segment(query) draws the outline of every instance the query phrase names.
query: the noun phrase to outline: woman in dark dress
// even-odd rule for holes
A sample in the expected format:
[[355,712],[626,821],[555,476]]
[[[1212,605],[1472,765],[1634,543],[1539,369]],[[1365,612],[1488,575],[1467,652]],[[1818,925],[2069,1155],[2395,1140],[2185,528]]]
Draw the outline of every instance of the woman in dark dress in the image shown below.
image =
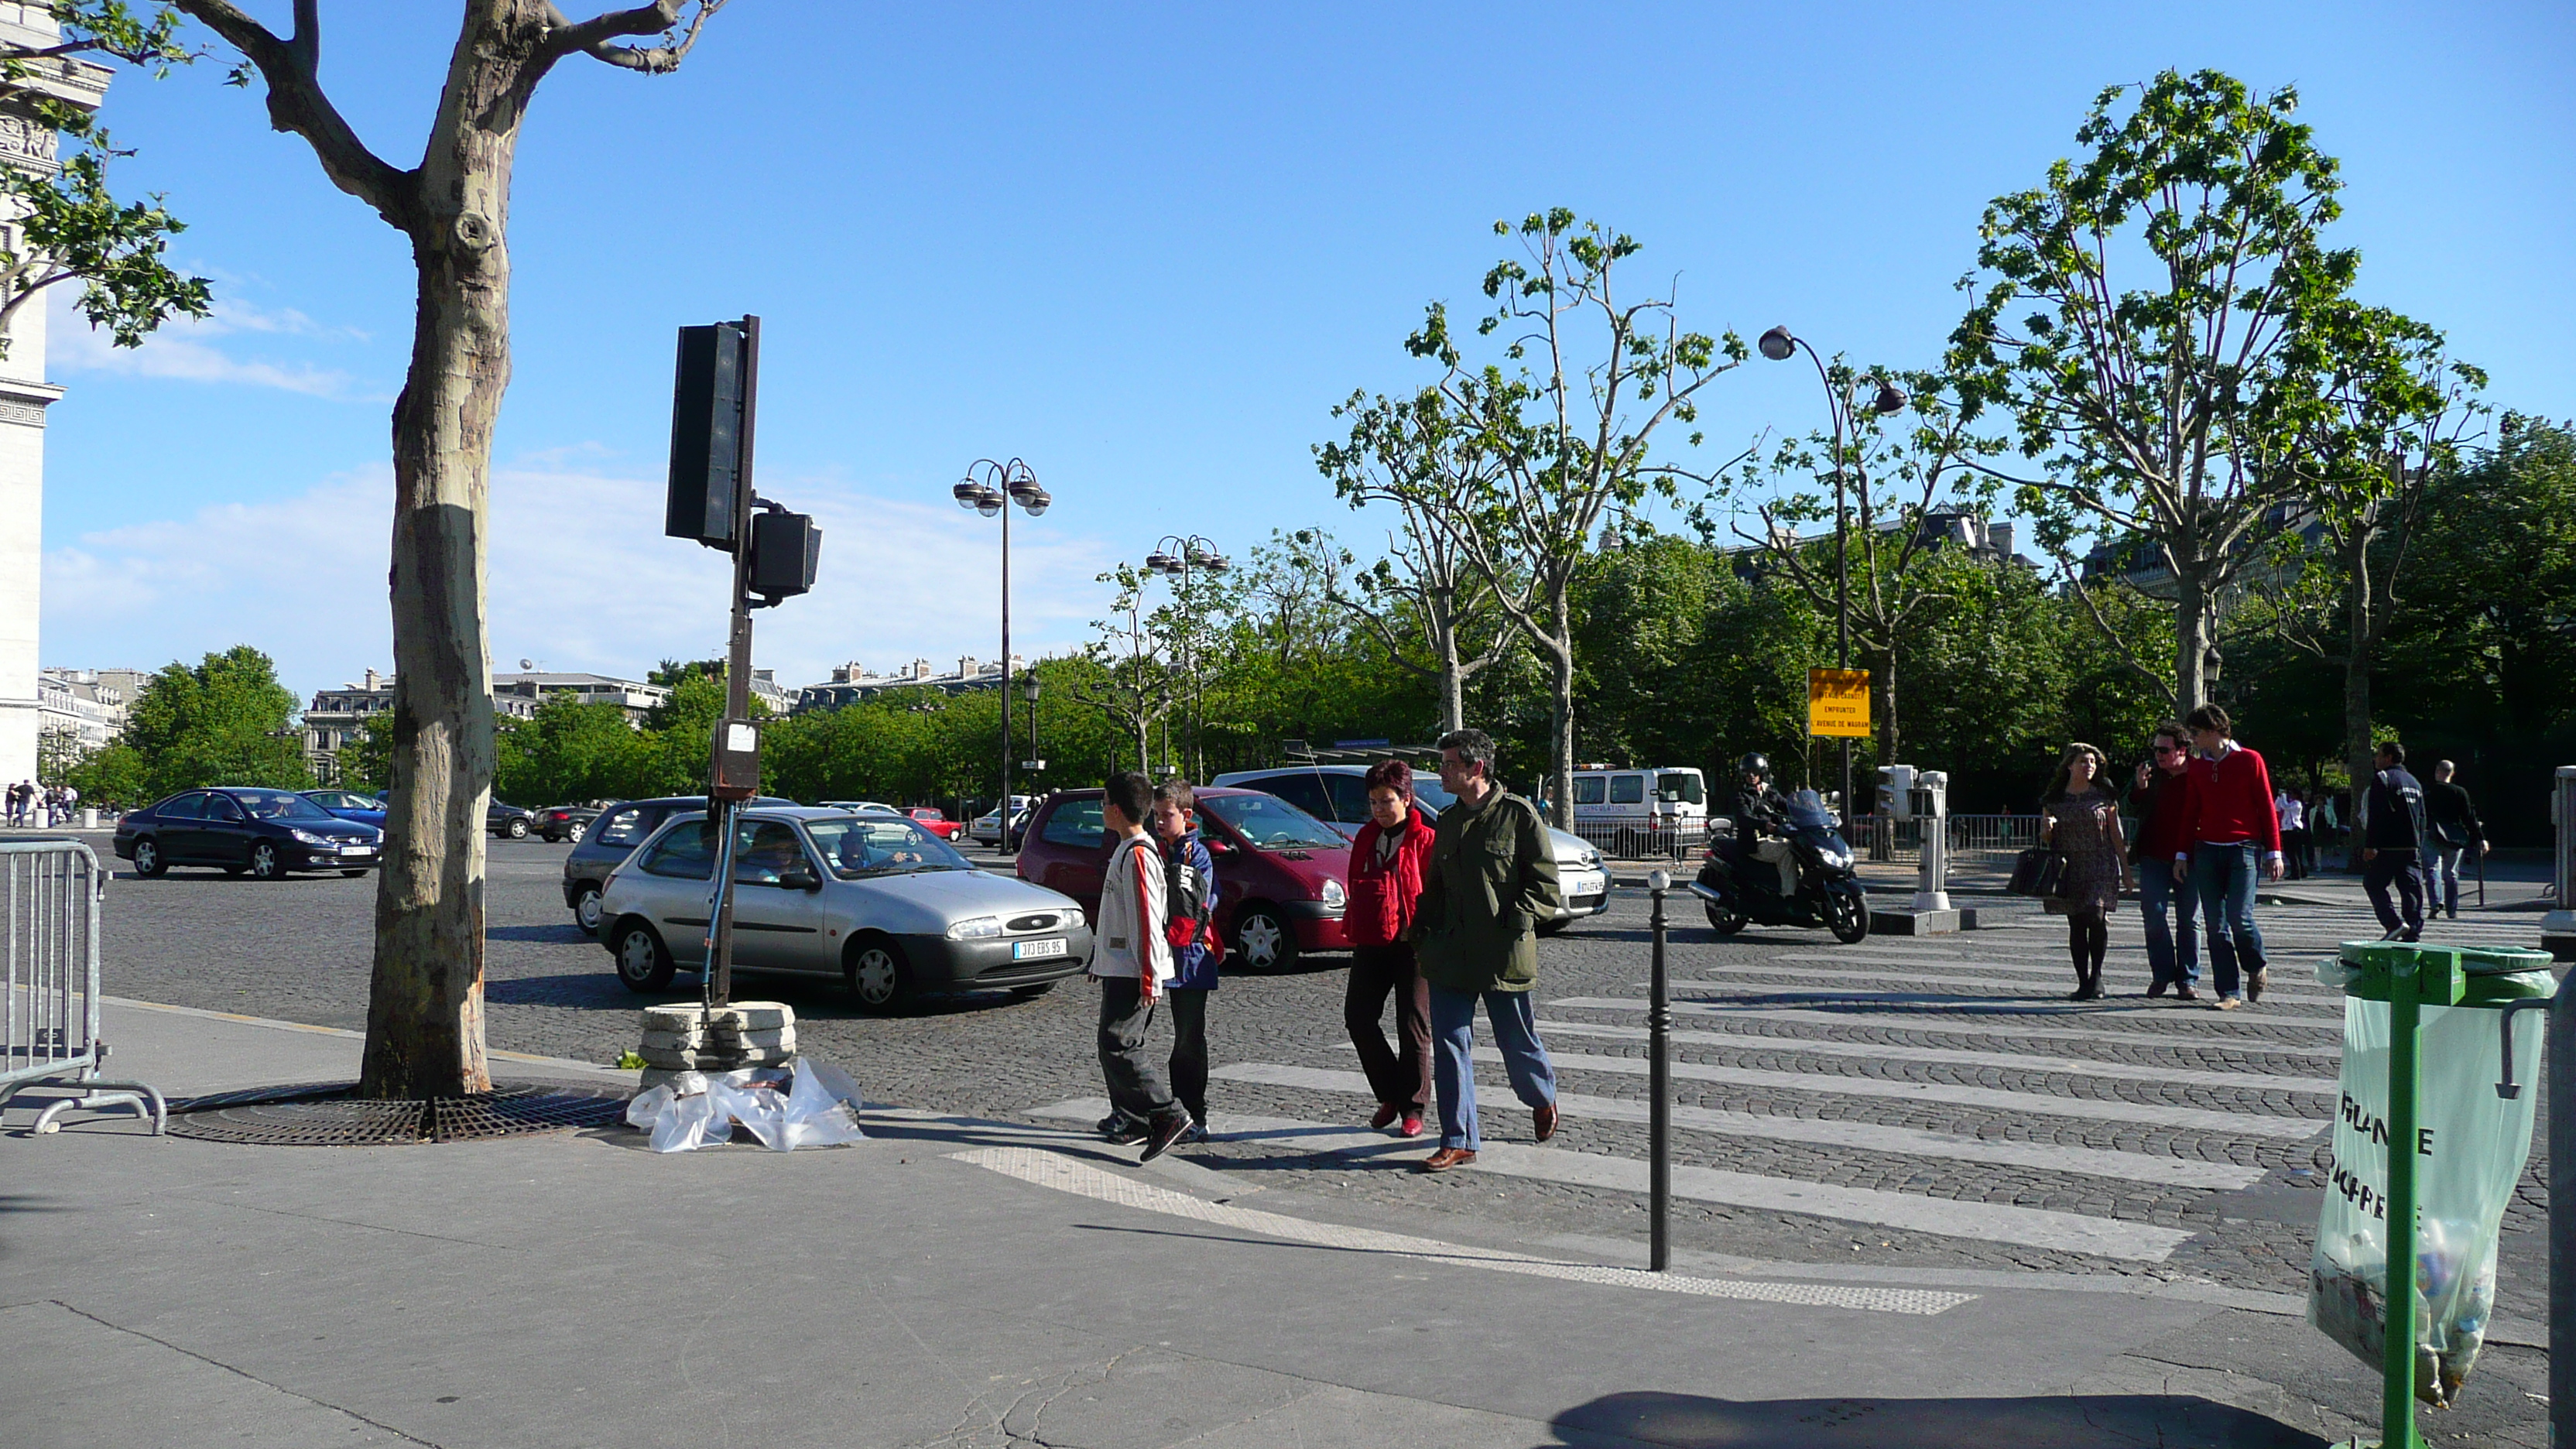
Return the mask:
[[2082,1002],[2102,997],[2101,973],[2107,946],[2107,916],[2115,909],[2127,876],[2127,857],[2116,797],[2107,782],[2107,760],[2098,748],[2080,742],[2069,745],[2042,801],[2041,840],[2066,856],[2067,870],[2059,895],[2045,902],[2046,911],[2068,917],[2069,949],[2079,984],[2069,998]]

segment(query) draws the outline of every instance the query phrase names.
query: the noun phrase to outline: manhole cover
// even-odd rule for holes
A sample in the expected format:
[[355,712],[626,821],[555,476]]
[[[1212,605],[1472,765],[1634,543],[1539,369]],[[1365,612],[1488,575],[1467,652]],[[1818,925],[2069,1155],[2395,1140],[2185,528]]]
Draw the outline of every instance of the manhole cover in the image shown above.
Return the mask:
[[353,1098],[354,1083],[326,1083],[264,1088],[208,1095],[171,1104],[167,1130],[171,1136],[248,1145],[372,1146],[467,1141],[606,1125],[623,1120],[624,1093],[547,1083],[499,1083],[489,1094],[422,1101]]

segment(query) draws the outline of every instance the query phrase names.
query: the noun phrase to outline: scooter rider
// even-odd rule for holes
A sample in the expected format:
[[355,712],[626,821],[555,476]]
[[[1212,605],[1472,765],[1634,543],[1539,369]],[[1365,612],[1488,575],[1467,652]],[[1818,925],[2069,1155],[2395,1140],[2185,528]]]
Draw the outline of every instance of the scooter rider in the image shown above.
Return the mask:
[[1735,798],[1732,838],[1729,846],[1730,862],[1741,868],[1753,859],[1753,851],[1762,831],[1781,833],[1785,827],[1787,800],[1771,783],[1771,765],[1765,753],[1751,752],[1741,758]]

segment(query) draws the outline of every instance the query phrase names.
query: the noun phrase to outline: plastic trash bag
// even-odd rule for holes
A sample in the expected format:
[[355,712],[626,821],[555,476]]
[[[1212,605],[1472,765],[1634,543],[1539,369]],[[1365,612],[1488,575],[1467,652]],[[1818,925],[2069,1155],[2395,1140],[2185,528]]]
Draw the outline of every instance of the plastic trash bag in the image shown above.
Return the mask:
[[771,1150],[841,1145],[865,1138],[854,1114],[863,1099],[850,1076],[827,1064],[799,1058],[791,1071],[760,1067],[717,1075],[686,1073],[637,1095],[626,1107],[629,1125],[650,1131],[653,1151],[676,1152],[729,1141],[737,1123]]
[[[2431,1405],[2454,1403],[2482,1348],[2493,1307],[2500,1219],[2529,1158],[2538,1093],[2528,1089],[2511,1101],[2494,1090],[2502,1075],[2497,1014],[2492,1009],[2421,1007],[2417,1125],[2415,1284],[2416,1397]],[[2347,998],[2340,1104],[2332,1138],[2333,1162],[2313,1256],[2309,1321],[2375,1369],[2384,1362],[2387,1238],[2389,1007],[2383,1002]],[[2536,1082],[2542,1031],[2528,1028],[2515,1032],[2516,1080]]]

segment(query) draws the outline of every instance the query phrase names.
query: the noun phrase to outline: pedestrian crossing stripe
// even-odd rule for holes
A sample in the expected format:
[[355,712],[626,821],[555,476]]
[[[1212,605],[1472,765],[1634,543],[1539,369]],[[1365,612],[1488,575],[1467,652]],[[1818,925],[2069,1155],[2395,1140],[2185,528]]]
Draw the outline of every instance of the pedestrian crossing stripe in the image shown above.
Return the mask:
[[[2173,1020],[2176,1006],[2143,998],[2115,999],[2078,1005],[2012,996],[1977,993],[1845,990],[1828,988],[1809,990],[1753,984],[1710,982],[1731,994],[1719,997],[1687,997],[1680,1000],[1728,1005],[1750,1006],[1768,1002],[1846,1002],[1876,1006],[1923,1006],[2012,1015],[2044,1015],[2099,1019],[2133,1014]],[[2268,1007],[2258,1007],[2254,1016],[2237,1018],[2239,1022],[2288,1029],[2340,1032],[2342,1024],[2340,1015],[2297,1014]]]
[[[1675,1029],[1668,1035],[1677,1044],[1718,1046],[1733,1050],[1965,1066],[2165,1084],[2280,1091],[2333,1097],[2341,1094],[2340,1080],[2269,1075],[2260,1071],[2222,1072],[2015,1053],[1985,1052],[1876,1043],[1842,1042]],[[1575,1022],[1552,1018],[1541,1023],[1545,1031],[1642,1041],[1650,1037],[1646,1027]]]
[[[2121,1100],[2060,1098],[2041,1094],[1947,1084],[1823,1074],[1752,1070],[1673,1061],[1667,1069],[1674,1078],[1783,1091],[1894,1099],[2015,1115],[2034,1115],[2121,1122],[2242,1137],[2257,1136],[2297,1142],[2319,1135],[2330,1125],[2326,1120],[2213,1111],[2161,1104],[2140,1104]],[[1652,1065],[1644,1058],[1549,1052],[1557,1070],[1636,1076],[1649,1075]],[[1478,1062],[1501,1063],[1500,1051],[1479,1045],[1473,1052]]]
[[[1906,1012],[1840,1012],[1769,1006],[1758,1003],[1695,1000],[1671,1003],[1674,1014],[1717,1022],[1751,1024],[1770,1022],[1843,1028],[1857,1026],[1909,1032],[2038,1040],[2095,1041],[2133,1047],[2176,1049],[2220,1049],[2254,1055],[2296,1056],[2339,1063],[2341,1045],[2299,1045],[2232,1035],[2191,1036],[2175,1033],[2102,1029],[2084,1026],[2040,1026],[2011,1024],[1989,1019],[1987,1014],[1947,1008],[1930,1008]],[[1646,1011],[1650,1003],[1642,999],[1611,997],[1567,997],[1542,1003],[1549,1010]],[[2228,1027],[2261,1026],[2264,1018],[2239,1015],[2226,1021]],[[2069,1012],[2063,1013],[2084,1021],[2102,1014]],[[1774,1040],[1744,1033],[1747,1040]],[[1779,1040],[1806,1041],[1812,1038],[1775,1038]],[[2168,1013],[2158,1013],[2158,1019],[2173,1019]]]
[[[2182,1189],[2238,1190],[2266,1176],[2261,1166],[2180,1158],[2162,1154],[1982,1138],[1902,1126],[1751,1113],[1676,1104],[1670,1109],[1673,1125],[1686,1130],[1867,1152],[2022,1167]],[[1264,1063],[1239,1063],[1217,1068],[1211,1075],[1217,1079],[1371,1098],[1374,1093],[1363,1073]],[[1641,1101],[1560,1091],[1557,1101],[1562,1110],[1574,1117],[1641,1123],[1649,1121],[1650,1105]],[[1371,1133],[1367,1142],[1385,1141]]]
[[[2005,988],[2038,989],[2071,980],[2071,966],[2048,967],[1979,962],[1966,969],[1984,973],[1951,975],[1925,971],[1818,969],[1802,965],[1777,966],[1728,966],[1701,968],[1704,976],[1779,976],[1799,980],[1840,981],[1884,981],[1942,985],[1991,985]],[[2340,992],[2329,997],[2319,989],[2292,987],[2275,977],[2266,983],[2265,1002],[2280,1001],[2313,1005],[2332,1000],[2340,1012]],[[1997,980],[2005,975],[2026,980]],[[1793,960],[1810,960],[1819,958],[1781,958]],[[2116,990],[2116,978],[2110,984]]]

